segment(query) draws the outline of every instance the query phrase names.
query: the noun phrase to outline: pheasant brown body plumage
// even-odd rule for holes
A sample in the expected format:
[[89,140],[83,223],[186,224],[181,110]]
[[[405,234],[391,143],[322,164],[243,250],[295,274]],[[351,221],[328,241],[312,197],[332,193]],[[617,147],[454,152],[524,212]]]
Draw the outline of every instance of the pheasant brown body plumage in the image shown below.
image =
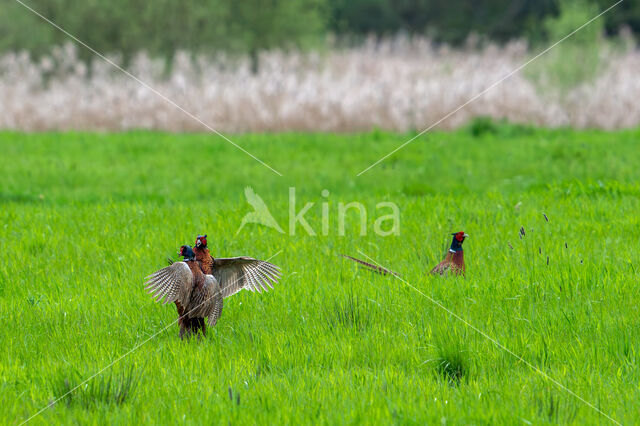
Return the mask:
[[449,272],[455,275],[465,274],[464,256],[462,251],[458,252],[449,252],[445,255],[445,259],[433,268],[431,271],[432,274],[437,274],[444,275]]
[[465,275],[464,253],[461,245],[468,236],[467,234],[461,231],[453,234],[453,239],[449,250],[445,256],[445,259],[437,265],[431,270],[431,274],[437,274],[444,275],[448,273],[455,275]]
[[199,262],[202,270],[206,274],[213,274],[213,258],[210,254],[207,244],[207,236],[197,235],[196,242],[194,248],[195,259]]

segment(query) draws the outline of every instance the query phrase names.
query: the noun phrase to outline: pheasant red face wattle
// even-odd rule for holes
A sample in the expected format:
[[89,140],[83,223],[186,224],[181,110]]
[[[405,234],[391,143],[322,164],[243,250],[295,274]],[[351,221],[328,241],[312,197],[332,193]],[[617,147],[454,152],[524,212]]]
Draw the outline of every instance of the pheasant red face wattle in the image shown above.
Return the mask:
[[206,248],[207,246],[207,235],[198,235],[196,241],[196,247],[201,247]]
[[465,238],[466,238],[470,236],[463,231],[461,231],[453,234],[455,236],[456,240],[460,242],[461,243],[463,242]]

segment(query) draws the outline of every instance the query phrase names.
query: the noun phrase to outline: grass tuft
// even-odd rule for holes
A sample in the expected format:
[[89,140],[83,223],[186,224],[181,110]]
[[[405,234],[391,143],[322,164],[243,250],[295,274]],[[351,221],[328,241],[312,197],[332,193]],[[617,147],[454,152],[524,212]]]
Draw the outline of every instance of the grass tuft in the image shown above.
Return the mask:
[[61,373],[52,381],[52,387],[54,399],[64,396],[60,402],[64,403],[68,407],[78,405],[84,408],[92,408],[99,405],[114,405],[119,406],[132,399],[140,378],[133,367],[120,373],[107,371],[86,383],[77,387],[85,378],[90,376],[90,374],[82,374],[78,372],[67,372]]
[[439,347],[439,357],[435,361],[435,370],[436,374],[447,381],[450,385],[455,386],[459,385],[464,380],[468,379],[469,369],[469,361],[464,351],[457,347],[453,346]]
[[371,325],[372,318],[370,307],[351,291],[344,300],[335,301],[332,308],[324,311],[325,319],[329,329],[333,331],[340,328],[352,329],[360,333]]

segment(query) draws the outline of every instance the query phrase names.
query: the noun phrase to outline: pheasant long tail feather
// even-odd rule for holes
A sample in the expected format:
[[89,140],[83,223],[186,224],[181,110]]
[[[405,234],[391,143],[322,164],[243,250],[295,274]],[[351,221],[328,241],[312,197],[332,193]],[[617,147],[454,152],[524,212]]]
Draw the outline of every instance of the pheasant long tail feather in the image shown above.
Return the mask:
[[390,274],[396,276],[401,276],[399,274],[393,271],[380,266],[375,265],[361,260],[348,255],[340,254],[340,256],[351,260],[364,266],[368,269],[374,272],[384,275],[388,275]]

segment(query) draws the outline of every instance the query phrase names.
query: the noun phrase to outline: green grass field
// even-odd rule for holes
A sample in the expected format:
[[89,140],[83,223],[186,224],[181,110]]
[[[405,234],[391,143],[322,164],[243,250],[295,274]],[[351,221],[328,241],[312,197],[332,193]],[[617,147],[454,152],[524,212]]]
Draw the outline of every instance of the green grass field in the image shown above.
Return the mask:
[[[0,424],[19,424],[69,389],[118,359],[116,363],[30,422],[34,424],[122,424],[141,423],[222,424],[335,423],[464,424],[611,424],[607,418],[526,365],[525,360],[622,424],[635,423],[640,409],[640,314],[638,309],[640,233],[639,130],[616,133],[538,129],[479,123],[461,131],[426,135],[358,178],[356,174],[411,136],[377,132],[359,135],[302,134],[238,135],[233,140],[285,175],[278,176],[219,138],[211,135],[173,135],[144,132],[117,134],[0,134],[0,245],[3,253],[0,268]],[[164,265],[182,243],[192,244],[197,233],[207,233],[214,256],[248,255],[273,261],[285,272],[281,283],[267,295],[242,292],[225,301],[223,316],[205,340],[179,341],[177,324],[157,333],[177,318],[174,307],[155,304],[142,288],[143,277]],[[249,184],[261,196],[283,228],[287,229],[289,187],[296,187],[298,210],[307,202],[316,202],[305,217],[319,235],[310,237],[300,226],[294,236],[250,223],[236,236],[242,217],[251,210],[242,193]],[[514,357],[399,280],[373,275],[336,256],[341,252],[360,257],[358,250],[402,274],[406,281],[523,358]],[[472,235],[465,243],[467,279],[432,277],[427,272],[441,259],[455,230]],[[373,231],[377,202],[394,201],[401,210],[400,235],[379,237]],[[367,235],[361,237],[356,213],[349,213],[345,236],[338,235],[337,203],[360,201],[368,211]],[[328,205],[329,235],[321,235],[322,202]]]

